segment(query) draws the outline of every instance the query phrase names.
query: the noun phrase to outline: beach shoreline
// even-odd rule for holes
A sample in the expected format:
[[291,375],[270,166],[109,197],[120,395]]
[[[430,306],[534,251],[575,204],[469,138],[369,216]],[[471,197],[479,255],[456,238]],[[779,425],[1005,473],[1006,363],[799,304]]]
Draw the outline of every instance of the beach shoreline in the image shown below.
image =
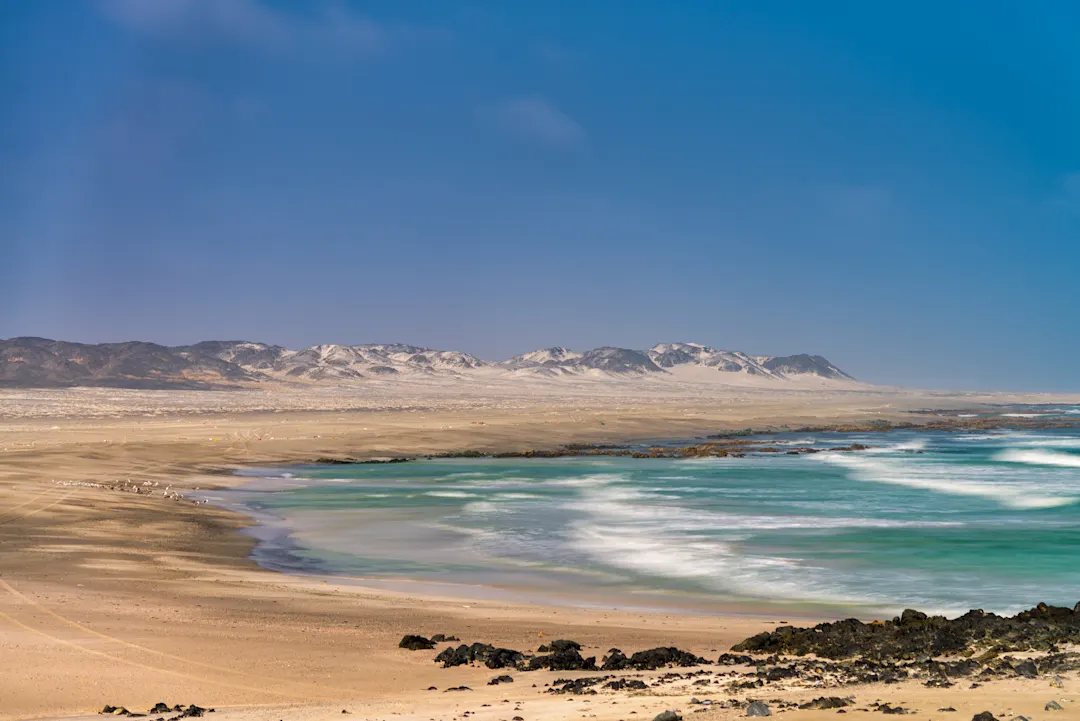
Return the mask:
[[[482,720],[481,702],[501,702],[507,687],[485,687],[491,672],[483,668],[438,669],[428,657],[397,650],[396,641],[408,632],[453,633],[464,638],[526,649],[539,638],[570,637],[601,653],[614,644],[629,650],[673,645],[706,655],[776,625],[752,616],[645,613],[452,598],[359,587],[322,578],[291,577],[258,568],[250,559],[252,540],[240,533],[251,521],[226,511],[161,494],[230,487],[243,479],[229,474],[237,468],[295,463],[333,456],[365,457],[475,449],[490,451],[682,437],[777,423],[815,423],[910,417],[906,411],[952,403],[967,408],[992,397],[1005,402],[1046,396],[930,396],[892,392],[873,394],[760,394],[750,401],[684,398],[627,403],[603,398],[590,404],[542,397],[509,410],[437,399],[418,411],[409,398],[396,409],[248,411],[236,407],[184,412],[185,396],[171,408],[147,392],[110,392],[108,409],[87,408],[86,393],[18,393],[16,413],[0,414],[0,626],[0,718],[53,718],[90,713],[109,703],[141,709],[171,698],[219,708],[222,717],[259,718],[257,707],[290,702],[289,718],[322,718],[343,701],[367,716],[395,713],[404,718],[450,718],[466,707],[460,696],[428,693],[428,686],[468,685],[477,690],[467,701]],[[551,698],[523,683],[512,689],[536,717],[563,717]],[[613,695],[645,716],[685,697]]]

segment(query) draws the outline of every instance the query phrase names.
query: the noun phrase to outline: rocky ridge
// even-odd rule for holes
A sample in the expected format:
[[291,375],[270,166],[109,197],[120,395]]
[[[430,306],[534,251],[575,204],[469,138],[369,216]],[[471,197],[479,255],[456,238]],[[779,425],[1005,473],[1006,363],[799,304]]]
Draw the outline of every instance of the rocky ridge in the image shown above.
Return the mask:
[[27,337],[0,340],[0,386],[23,387],[103,386],[108,387],[204,389],[237,387],[266,381],[347,382],[415,376],[452,376],[618,377],[627,378],[663,376],[677,368],[697,367],[722,374],[736,374],[782,382],[807,377],[840,381],[854,380],[821,356],[803,354],[788,356],[753,356],[740,352],[720,350],[694,343],[665,343],[644,351],[605,346],[582,352],[556,347],[529,352],[504,361],[487,361],[462,351],[444,351],[404,344],[318,345],[299,350],[249,341],[206,341],[184,346],[166,346],[145,342],[86,344]]

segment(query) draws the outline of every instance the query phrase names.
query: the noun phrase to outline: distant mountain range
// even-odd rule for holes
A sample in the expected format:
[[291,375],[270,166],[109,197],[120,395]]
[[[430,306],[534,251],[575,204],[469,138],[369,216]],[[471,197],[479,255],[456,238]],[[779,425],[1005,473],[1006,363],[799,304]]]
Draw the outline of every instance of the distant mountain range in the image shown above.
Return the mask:
[[17,387],[95,386],[158,389],[170,388],[201,389],[242,386],[263,382],[350,382],[416,376],[489,377],[493,376],[558,378],[591,377],[656,377],[694,367],[718,373],[717,379],[734,379],[736,374],[781,382],[808,377],[844,381],[855,380],[822,357],[817,355],[753,356],[741,352],[720,350],[694,343],[661,343],[648,350],[603,347],[583,352],[556,347],[533,351],[504,361],[487,361],[460,351],[442,351],[402,344],[319,345],[301,350],[245,341],[205,341],[191,345],[169,347],[147,342],[84,344],[29,337],[0,340],[0,386]]

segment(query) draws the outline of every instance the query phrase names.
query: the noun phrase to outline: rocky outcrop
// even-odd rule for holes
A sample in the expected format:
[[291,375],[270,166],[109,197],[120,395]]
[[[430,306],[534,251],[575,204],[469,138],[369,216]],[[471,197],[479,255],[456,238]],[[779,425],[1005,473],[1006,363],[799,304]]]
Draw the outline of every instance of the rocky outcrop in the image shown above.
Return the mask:
[[399,643],[399,648],[410,650],[412,651],[433,649],[436,646],[435,641],[418,635],[406,635]]
[[1003,617],[976,609],[953,620],[940,616],[931,617],[918,611],[908,610],[898,617],[886,622],[864,623],[855,619],[820,624],[812,628],[783,627],[751,637],[733,647],[732,651],[754,653],[780,653],[799,656],[810,654],[829,659],[860,658],[890,660],[965,653],[988,645],[999,651],[1051,651],[1062,645],[1080,643],[1080,604],[1073,608],[1056,607],[1040,604],[1034,608],[1011,617]]

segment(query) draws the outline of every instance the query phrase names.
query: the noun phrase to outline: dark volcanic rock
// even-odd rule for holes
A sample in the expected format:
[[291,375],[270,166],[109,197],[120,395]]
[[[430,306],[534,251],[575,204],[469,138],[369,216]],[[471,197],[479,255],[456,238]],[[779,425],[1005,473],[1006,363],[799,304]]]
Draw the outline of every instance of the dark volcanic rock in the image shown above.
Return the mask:
[[682,721],[682,717],[676,712],[672,710],[667,710],[654,717],[653,721]]
[[453,635],[447,635],[440,633],[432,636],[431,639],[432,641],[437,643],[450,642],[457,642],[461,640]]
[[569,640],[556,640],[546,645],[542,645],[538,648],[538,652],[542,653],[559,652],[563,652],[572,650],[577,651],[581,651],[581,645],[575,641]]
[[604,658],[602,665],[602,670],[622,670],[626,669],[629,661],[622,651],[616,648],[612,648]]
[[768,705],[760,701],[753,701],[746,707],[746,716],[751,717],[766,717],[771,716],[771,711]]
[[488,683],[488,685],[498,685],[504,683],[512,683],[514,680],[512,676],[506,675],[501,675],[491,679]]
[[719,665],[754,665],[755,663],[754,659],[748,655],[724,653],[718,658],[717,663]]
[[558,679],[552,682],[549,693],[562,694],[576,694],[595,695],[596,691],[592,687],[597,685],[603,682],[610,677],[606,676],[598,676],[596,677],[586,677],[575,679]]
[[497,648],[489,644],[475,643],[470,646],[447,647],[435,657],[434,661],[442,664],[446,668],[474,663],[483,663],[489,668],[493,669],[511,667],[517,667],[525,658],[523,653],[511,649]]
[[1012,667],[1016,674],[1028,678],[1036,678],[1038,675],[1038,671],[1035,664],[1030,660],[1024,660]]
[[422,636],[409,634],[403,637],[399,644],[399,648],[415,651],[416,650],[426,650],[435,648],[435,641],[426,638]]
[[523,661],[525,657],[522,653],[515,650],[502,648],[494,648],[487,652],[486,657],[482,659],[487,667],[492,669],[516,667]]
[[898,659],[957,654],[980,645],[992,643],[995,648],[1008,651],[1049,651],[1061,645],[1080,643],[1080,614],[1077,609],[1041,605],[1012,617],[1003,617],[981,611],[973,611],[951,620],[941,616],[929,617],[916,611],[906,611],[902,616],[883,623],[866,624],[854,619],[820,624],[812,628],[780,627],[747,639],[733,647],[732,651],[755,653],[781,653],[800,656],[812,654],[825,658],[838,659],[860,656],[873,659]]
[[777,666],[758,674],[763,675],[766,681],[771,682],[787,679],[797,678],[800,674],[798,667],[793,665],[789,666]]
[[978,714],[974,715],[972,721],[997,721],[996,717],[989,711],[985,711]]
[[595,657],[583,658],[577,650],[571,649],[531,658],[525,670],[532,671],[542,669],[547,669],[557,671],[586,670],[597,670]]
[[643,690],[648,688],[648,684],[638,679],[628,679],[620,678],[605,684],[604,687],[614,690]]
[[448,647],[438,654],[434,660],[437,663],[442,663],[444,668],[470,664],[474,659],[468,646],[462,645],[456,648],[452,647]]
[[852,705],[852,702],[844,698],[834,696],[830,697],[822,697],[816,698],[809,702],[799,705],[799,709],[807,709],[822,710],[842,708]]
[[707,664],[708,660],[673,647],[660,647],[634,653],[627,661],[628,666],[637,670],[654,670],[658,668],[670,666],[688,667]]

